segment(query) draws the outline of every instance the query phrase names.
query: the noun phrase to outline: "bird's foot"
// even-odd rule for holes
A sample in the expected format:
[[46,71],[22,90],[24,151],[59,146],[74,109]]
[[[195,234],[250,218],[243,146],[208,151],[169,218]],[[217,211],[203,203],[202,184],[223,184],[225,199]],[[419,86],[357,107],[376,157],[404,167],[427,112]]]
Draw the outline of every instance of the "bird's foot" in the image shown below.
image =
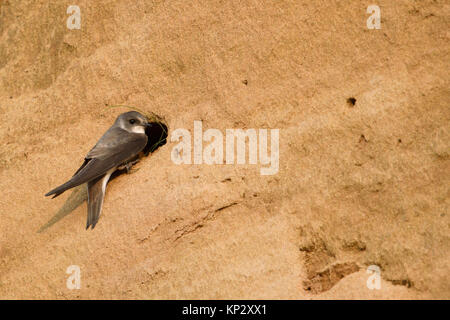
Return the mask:
[[131,174],[136,172],[141,168],[130,168],[128,169],[127,167],[127,174]]
[[128,175],[129,174],[130,174],[135,172],[139,170],[139,168],[135,169],[132,169],[132,168],[135,164],[139,162],[139,159],[136,159],[136,160],[128,162],[123,166],[126,170]]

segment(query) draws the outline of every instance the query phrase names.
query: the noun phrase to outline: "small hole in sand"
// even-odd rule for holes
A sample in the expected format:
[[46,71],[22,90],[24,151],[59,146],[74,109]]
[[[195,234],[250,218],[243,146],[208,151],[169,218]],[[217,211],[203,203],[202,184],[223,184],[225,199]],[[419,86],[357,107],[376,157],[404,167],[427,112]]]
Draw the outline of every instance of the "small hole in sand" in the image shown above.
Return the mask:
[[353,97],[351,97],[347,99],[347,104],[352,107],[355,106],[356,102],[356,99]]
[[151,126],[146,129],[146,133],[148,140],[146,147],[143,149],[143,153],[146,155],[155,151],[160,147],[167,143],[168,129],[166,124],[162,122],[150,122]]

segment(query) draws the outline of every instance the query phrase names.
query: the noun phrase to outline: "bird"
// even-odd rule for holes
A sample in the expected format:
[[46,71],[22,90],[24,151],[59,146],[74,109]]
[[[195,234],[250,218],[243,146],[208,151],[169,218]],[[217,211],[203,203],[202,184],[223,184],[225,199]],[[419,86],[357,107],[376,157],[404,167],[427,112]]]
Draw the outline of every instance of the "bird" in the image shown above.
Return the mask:
[[106,186],[113,172],[124,167],[129,171],[130,167],[134,164],[133,160],[137,158],[140,152],[145,148],[148,138],[146,134],[146,128],[151,126],[146,117],[137,111],[129,111],[119,115],[112,126],[107,130],[85,157],[82,165],[68,181],[45,194],[45,196],[52,196],[55,198],[67,190],[78,186],[87,182],[88,196],[88,209],[86,229],[94,229],[100,217],[102,207],[105,195]]

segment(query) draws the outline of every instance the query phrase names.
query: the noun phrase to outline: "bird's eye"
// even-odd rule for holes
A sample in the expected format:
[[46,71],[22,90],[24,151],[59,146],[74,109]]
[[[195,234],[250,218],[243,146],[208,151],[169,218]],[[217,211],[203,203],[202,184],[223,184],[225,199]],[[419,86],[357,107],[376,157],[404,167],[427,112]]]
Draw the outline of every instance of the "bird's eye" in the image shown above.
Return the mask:
[[129,122],[131,124],[133,124],[137,121],[134,119],[130,119]]

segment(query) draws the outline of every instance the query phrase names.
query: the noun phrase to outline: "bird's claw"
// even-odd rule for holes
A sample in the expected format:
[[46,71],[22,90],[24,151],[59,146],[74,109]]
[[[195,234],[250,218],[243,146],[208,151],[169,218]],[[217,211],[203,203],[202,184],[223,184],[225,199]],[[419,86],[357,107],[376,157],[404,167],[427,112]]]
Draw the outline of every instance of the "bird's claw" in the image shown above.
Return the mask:
[[130,168],[132,167],[128,168],[127,166],[126,170],[127,168],[127,174],[131,174],[136,172],[141,168]]
[[140,160],[136,159],[138,160],[131,161],[127,163],[126,163],[118,169],[124,170],[122,169],[126,169],[128,175],[129,174],[135,172],[140,168],[134,169],[131,168]]

